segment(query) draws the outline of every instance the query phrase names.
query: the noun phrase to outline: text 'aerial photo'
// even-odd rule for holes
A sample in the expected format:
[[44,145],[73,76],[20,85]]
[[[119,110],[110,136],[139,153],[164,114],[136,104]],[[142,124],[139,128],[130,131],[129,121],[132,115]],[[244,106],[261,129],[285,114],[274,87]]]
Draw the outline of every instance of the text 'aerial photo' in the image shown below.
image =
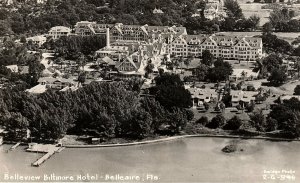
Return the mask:
[[0,0],[0,182],[39,182],[152,183],[300,183],[300,0]]

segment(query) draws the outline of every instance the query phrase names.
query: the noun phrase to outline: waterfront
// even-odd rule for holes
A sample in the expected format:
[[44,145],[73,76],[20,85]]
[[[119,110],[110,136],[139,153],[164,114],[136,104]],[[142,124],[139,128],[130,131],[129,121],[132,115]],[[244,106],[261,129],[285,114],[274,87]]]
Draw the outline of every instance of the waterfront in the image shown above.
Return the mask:
[[[20,146],[14,151],[5,152],[10,146],[5,145],[1,147],[0,156],[0,172],[23,176],[41,176],[54,174],[58,176],[97,175],[99,181],[103,181],[107,175],[111,176],[110,180],[117,180],[118,176],[136,176],[145,177],[148,175],[158,176],[160,181],[167,182],[243,182],[246,180],[249,182],[263,182],[264,171],[275,171],[290,170],[295,171],[294,176],[299,179],[300,156],[297,154],[300,150],[300,142],[274,142],[262,140],[243,140],[245,151],[232,154],[226,154],[221,152],[222,148],[229,143],[232,139],[215,138],[191,138],[154,144],[142,145],[137,146],[81,149],[66,149],[60,153],[56,154],[39,168],[31,167],[31,163],[43,155],[41,154],[25,152],[24,146]],[[0,175],[0,181],[3,181],[5,175]]]

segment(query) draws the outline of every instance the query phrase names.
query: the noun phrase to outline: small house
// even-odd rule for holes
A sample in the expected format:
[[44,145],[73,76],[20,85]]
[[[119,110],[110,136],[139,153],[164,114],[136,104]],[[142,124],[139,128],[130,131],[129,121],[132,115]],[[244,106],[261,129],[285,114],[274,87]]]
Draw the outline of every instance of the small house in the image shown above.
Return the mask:
[[91,143],[95,145],[100,143],[101,141],[101,139],[99,138],[92,138],[91,141]]

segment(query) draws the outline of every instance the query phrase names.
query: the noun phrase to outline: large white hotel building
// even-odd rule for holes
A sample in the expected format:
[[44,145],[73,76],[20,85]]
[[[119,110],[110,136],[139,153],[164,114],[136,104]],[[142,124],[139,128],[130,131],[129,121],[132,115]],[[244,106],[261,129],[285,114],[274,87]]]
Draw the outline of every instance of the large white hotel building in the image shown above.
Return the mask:
[[107,29],[109,30],[109,35],[111,43],[118,42],[122,42],[145,43],[149,44],[154,43],[160,43],[166,47],[166,54],[169,54],[173,56],[180,56],[187,57],[189,56],[200,57],[204,50],[208,50],[216,57],[223,57],[224,59],[228,59],[244,61],[254,61],[262,56],[262,39],[257,37],[237,36],[205,35],[204,34],[198,35],[188,35],[185,27],[154,26],[142,25],[144,26],[136,25],[124,25],[120,23],[112,24],[98,24],[94,22],[81,21],[75,25],[75,34],[83,36],[101,34],[105,34]]

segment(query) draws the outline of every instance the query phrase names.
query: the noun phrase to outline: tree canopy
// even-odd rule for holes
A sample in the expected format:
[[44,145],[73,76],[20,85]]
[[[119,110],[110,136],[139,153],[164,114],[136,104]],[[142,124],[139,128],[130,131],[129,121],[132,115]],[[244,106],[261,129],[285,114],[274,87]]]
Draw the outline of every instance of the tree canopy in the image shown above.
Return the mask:
[[1,117],[0,124],[6,127],[9,132],[13,133],[15,128],[24,129],[29,128],[34,138],[49,139],[56,139],[67,133],[74,134],[83,134],[107,138],[115,137],[134,138],[144,138],[153,133],[157,133],[162,125],[167,125],[169,130],[176,134],[191,118],[187,110],[172,106],[172,110],[168,110],[153,98],[141,98],[131,85],[131,81],[126,82],[103,83],[93,83],[74,92],[69,91],[65,92],[59,92],[50,90],[43,94],[36,96],[32,96],[22,92],[17,92],[10,90],[0,90],[1,108],[0,115]]

